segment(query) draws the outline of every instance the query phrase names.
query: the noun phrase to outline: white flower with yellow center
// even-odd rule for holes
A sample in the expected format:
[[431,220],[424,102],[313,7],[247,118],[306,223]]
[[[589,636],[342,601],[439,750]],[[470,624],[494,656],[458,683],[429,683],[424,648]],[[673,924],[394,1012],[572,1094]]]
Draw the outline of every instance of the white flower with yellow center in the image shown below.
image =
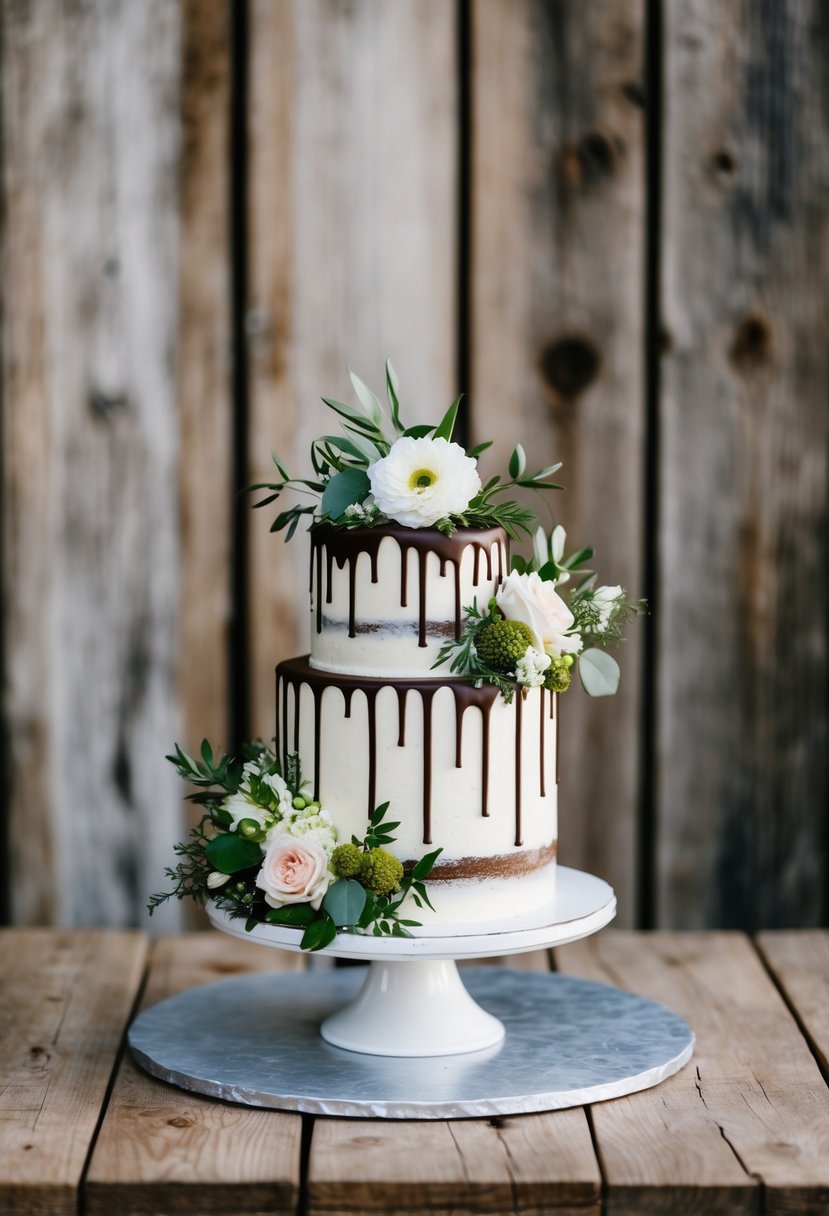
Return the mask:
[[406,527],[417,528],[430,527],[443,518],[464,512],[481,487],[475,460],[467,456],[461,446],[443,439],[403,437],[395,442],[386,456],[368,468],[373,498],[380,511],[390,519]]

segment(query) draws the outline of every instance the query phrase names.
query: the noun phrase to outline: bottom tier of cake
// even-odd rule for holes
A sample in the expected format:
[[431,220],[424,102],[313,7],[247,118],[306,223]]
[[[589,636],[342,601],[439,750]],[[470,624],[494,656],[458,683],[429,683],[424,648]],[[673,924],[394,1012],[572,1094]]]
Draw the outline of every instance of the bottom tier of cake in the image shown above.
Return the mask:
[[536,688],[506,704],[493,686],[474,687],[467,681],[440,679],[385,680],[339,675],[315,668],[303,657],[278,665],[276,746],[282,758],[296,751],[315,794],[333,819],[341,841],[363,835],[369,815],[381,802],[390,801],[389,819],[400,822],[390,849],[407,865],[438,847],[443,850],[430,876],[430,894],[436,913],[418,910],[417,919],[434,924],[467,924],[508,920],[547,903],[553,897],[557,835],[557,696]]

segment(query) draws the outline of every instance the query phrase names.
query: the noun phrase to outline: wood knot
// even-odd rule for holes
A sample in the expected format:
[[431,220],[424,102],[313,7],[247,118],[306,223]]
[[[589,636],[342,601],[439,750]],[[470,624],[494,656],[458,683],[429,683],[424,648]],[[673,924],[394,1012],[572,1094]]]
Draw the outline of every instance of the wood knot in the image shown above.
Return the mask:
[[711,155],[711,164],[716,175],[725,178],[730,178],[736,172],[737,164],[734,155],[726,149],[720,148]]
[[647,94],[642,82],[635,80],[625,82],[622,86],[621,91],[624,97],[634,105],[640,108],[646,108],[647,104]]
[[89,395],[88,407],[93,417],[104,422],[110,422],[115,414],[128,408],[129,402],[126,393],[107,393],[93,388]]
[[501,1129],[507,1126],[507,1117],[500,1115],[489,1118],[489,1126],[490,1126],[496,1129]]
[[601,358],[596,347],[589,339],[578,336],[568,336],[555,341],[546,346],[541,355],[540,364],[542,373],[548,385],[560,400],[571,401],[580,395],[597,376],[601,363]]
[[185,1128],[192,1125],[192,1120],[182,1116],[177,1116],[167,1120],[167,1125],[177,1128]]
[[768,323],[762,318],[756,315],[749,315],[739,324],[730,352],[732,362],[742,370],[749,370],[762,364],[768,359],[771,345],[771,332]]
[[573,189],[590,186],[612,175],[615,167],[616,149],[609,139],[601,132],[593,131],[584,135],[575,146],[570,146],[565,149],[561,158],[561,174],[565,185]]

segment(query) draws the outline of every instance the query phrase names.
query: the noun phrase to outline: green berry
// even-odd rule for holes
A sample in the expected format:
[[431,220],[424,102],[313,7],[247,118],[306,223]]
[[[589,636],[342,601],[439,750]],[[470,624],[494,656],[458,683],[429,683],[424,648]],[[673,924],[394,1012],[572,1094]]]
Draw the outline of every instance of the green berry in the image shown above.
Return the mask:
[[475,637],[475,648],[480,660],[494,671],[506,673],[514,670],[517,662],[524,656],[528,647],[533,645],[534,636],[528,625],[523,622],[502,619],[488,622],[480,628]]
[[[551,658],[551,664],[546,673],[544,686],[547,690],[555,692],[564,692],[569,688],[571,681],[572,656],[567,655],[560,657]],[[567,659],[571,659],[568,664]]]
[[397,858],[382,848],[374,848],[362,856],[362,863],[359,877],[362,884],[376,895],[387,895],[396,888],[403,876],[403,866]]
[[306,800],[300,796],[296,796],[293,800],[292,806],[296,809],[301,810],[306,807]]
[[239,821],[237,830],[240,836],[250,840],[260,841],[264,839],[265,834],[260,825],[257,821],[251,818],[246,818]]
[[359,875],[362,867],[364,855],[361,849],[353,843],[345,843],[334,848],[331,860],[332,866],[336,875],[340,878],[353,878]]

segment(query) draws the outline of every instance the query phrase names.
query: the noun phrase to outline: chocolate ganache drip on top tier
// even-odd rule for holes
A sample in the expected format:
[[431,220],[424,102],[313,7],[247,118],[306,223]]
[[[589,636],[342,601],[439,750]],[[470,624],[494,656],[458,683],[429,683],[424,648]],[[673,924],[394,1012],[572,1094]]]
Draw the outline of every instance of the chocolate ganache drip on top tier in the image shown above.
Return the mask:
[[[455,638],[460,637],[464,604],[461,577],[461,561],[468,547],[473,549],[472,588],[478,589],[484,576],[490,586],[506,577],[508,563],[507,538],[504,529],[461,527],[450,538],[436,529],[413,529],[393,524],[376,527],[343,528],[321,523],[311,530],[311,557],[309,591],[313,594],[316,634],[322,633],[326,605],[332,603],[335,567],[341,571],[348,567],[348,637],[353,639],[361,628],[356,612],[357,564],[360,555],[365,554],[369,557],[371,584],[378,584],[380,546],[387,538],[395,541],[400,551],[400,573],[399,602],[401,607],[409,607],[410,596],[417,596],[417,629],[418,645],[425,648],[429,616],[427,565],[429,555],[434,554],[438,561],[440,576],[446,577],[451,566],[454,580],[454,609],[452,625]],[[418,570],[418,586],[410,588],[408,554],[416,553]]]

